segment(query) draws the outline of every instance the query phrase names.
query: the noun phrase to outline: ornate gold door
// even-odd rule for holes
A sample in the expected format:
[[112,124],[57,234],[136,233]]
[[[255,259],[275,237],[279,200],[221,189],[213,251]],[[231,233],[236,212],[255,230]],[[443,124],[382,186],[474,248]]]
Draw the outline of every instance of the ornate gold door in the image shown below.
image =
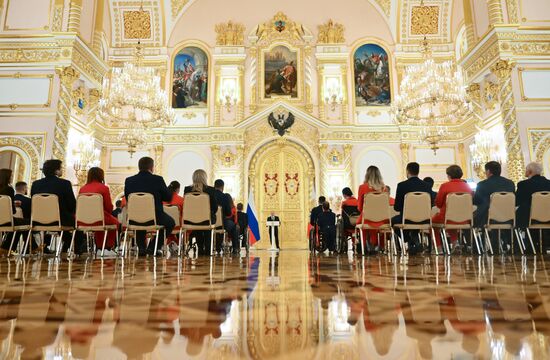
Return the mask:
[[280,218],[281,222],[279,233],[279,244],[281,249],[298,248],[307,248],[307,224],[306,220],[310,179],[306,177],[308,165],[304,156],[296,147],[289,144],[275,143],[268,148],[258,157],[255,186],[257,197],[259,194],[258,210],[261,234],[261,238],[267,241],[262,241],[257,245],[262,248],[269,247],[269,235],[265,225],[268,216],[273,212]]

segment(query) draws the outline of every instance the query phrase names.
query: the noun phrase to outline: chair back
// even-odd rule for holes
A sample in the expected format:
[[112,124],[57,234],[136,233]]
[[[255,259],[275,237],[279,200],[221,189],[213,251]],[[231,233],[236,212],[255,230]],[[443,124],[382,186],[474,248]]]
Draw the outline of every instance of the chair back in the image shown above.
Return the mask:
[[219,205],[216,213],[216,217],[215,228],[219,228],[223,229],[223,213],[221,205],[220,207]]
[[490,203],[488,213],[488,224],[495,223],[502,223],[511,222],[515,227],[515,194],[512,192],[496,192],[490,195]]
[[174,220],[175,224],[175,228],[179,228],[181,225],[181,215],[179,209],[177,205],[164,205],[163,208],[164,212],[168,215]]
[[380,222],[387,221],[391,220],[389,200],[389,194],[386,192],[369,192],[364,197],[363,208],[362,221],[364,222],[368,221],[371,222]]
[[13,212],[12,201],[10,197],[6,195],[0,195],[0,227],[13,227]]
[[184,195],[183,216],[183,223],[190,223],[197,224],[205,222],[211,223],[210,200],[210,196],[206,193],[196,192],[192,192]]
[[452,222],[458,223],[469,222],[471,225],[473,222],[473,202],[471,193],[459,192],[451,193],[447,196],[446,201],[445,223]]
[[76,226],[82,225],[86,226],[95,225],[105,226],[103,204],[103,198],[101,194],[93,193],[83,193],[78,195],[77,199],[76,208],[75,221],[76,219]]
[[405,195],[403,211],[402,222],[404,224],[409,221],[416,223],[426,222],[429,221],[431,225],[432,214],[431,216],[431,194],[424,192],[410,192]]
[[149,193],[138,192],[130,194],[127,205],[128,211],[127,213],[128,217],[128,224],[132,225],[132,223],[136,224],[140,224],[157,225],[156,220],[155,207],[154,196]]
[[550,191],[543,191],[541,192],[536,192],[532,194],[532,199],[529,225],[533,224],[533,221],[540,223],[550,223]]
[[34,223],[38,223],[42,225],[51,225],[59,227],[61,226],[59,203],[58,196],[54,194],[42,193],[40,194],[36,194],[32,196],[31,215],[31,226],[34,226]]

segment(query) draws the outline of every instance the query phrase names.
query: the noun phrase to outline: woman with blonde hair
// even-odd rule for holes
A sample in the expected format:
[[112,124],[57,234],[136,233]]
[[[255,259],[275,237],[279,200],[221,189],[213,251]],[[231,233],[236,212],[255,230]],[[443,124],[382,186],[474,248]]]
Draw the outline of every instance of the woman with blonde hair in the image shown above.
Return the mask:
[[[385,192],[389,193],[389,188],[385,185],[380,171],[378,167],[374,166],[369,166],[367,169],[364,180],[364,183],[359,187],[358,192],[358,208],[361,213],[357,223],[362,223],[362,219],[364,200],[366,194],[372,192]],[[376,230],[369,230],[370,238],[370,242],[372,246],[376,246],[378,238]],[[384,224],[384,222],[370,222],[366,221],[365,224],[376,227]],[[366,235],[366,232],[363,233]]]
[[[208,177],[206,171],[202,169],[196,169],[192,175],[192,185],[184,187],[184,194],[193,193],[205,193],[209,195],[211,216],[211,222],[212,224],[216,222],[216,212],[218,208],[218,204],[216,200],[215,192],[216,190],[212,187],[207,185]],[[199,249],[199,255],[210,255],[210,240],[209,231],[194,231],[191,236],[196,235]]]

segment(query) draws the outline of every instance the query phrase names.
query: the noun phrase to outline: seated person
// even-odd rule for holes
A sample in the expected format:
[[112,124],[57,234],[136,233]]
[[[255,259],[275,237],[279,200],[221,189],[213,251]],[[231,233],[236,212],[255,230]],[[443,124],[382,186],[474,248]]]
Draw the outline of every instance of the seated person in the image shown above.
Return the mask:
[[[112,215],[113,209],[109,188],[104,183],[104,170],[98,167],[91,167],[88,171],[86,184],[80,188],[79,194],[88,193],[94,193],[102,195],[103,200],[104,220],[106,225],[119,225],[118,219]],[[105,248],[108,250],[114,249],[116,242],[116,231],[108,231]],[[96,249],[102,249],[103,244],[104,232],[100,231],[95,232]]]
[[28,186],[26,182],[20,181],[15,184],[15,194],[14,199],[17,204],[18,201],[19,206],[22,210],[23,214],[23,218],[30,219],[31,215],[31,199],[27,196],[28,192]]
[[244,237],[242,238],[246,240],[246,234],[248,226],[248,220],[247,213],[242,210],[244,210],[244,206],[242,203],[238,203],[237,206],[237,221],[239,229],[239,235]]
[[317,222],[317,218],[319,214],[323,211],[322,209],[322,205],[326,202],[326,198],[324,196],[320,196],[318,200],[318,206],[312,209],[310,213],[310,224],[311,226],[315,226]]
[[495,161],[491,161],[485,164],[485,171],[486,179],[478,183],[473,200],[473,204],[477,206],[474,221],[476,227],[482,227],[487,224],[488,215],[491,195],[496,192],[515,192],[515,184],[510,180],[502,176],[501,175],[501,164]]
[[[0,169],[0,195],[5,195],[9,197],[11,201],[12,211],[14,215],[16,211],[14,196],[15,198],[15,193],[14,189],[10,186],[12,175],[12,169]],[[7,254],[11,244],[12,236],[8,236],[6,241],[3,242],[0,250],[0,254]],[[15,226],[28,225],[30,222],[30,218],[18,218],[14,217],[13,220]],[[14,243],[11,249],[16,249],[19,240],[20,234],[16,233]],[[22,232],[24,238],[27,236],[28,232]],[[36,249],[36,245],[33,247]]]
[[[152,194],[154,198],[156,221],[157,225],[164,225],[165,231],[159,231],[158,251],[164,243],[164,233],[170,234],[175,226],[174,220],[164,212],[162,202],[172,200],[172,195],[168,189],[164,180],[161,176],[153,174],[154,170],[154,160],[149,157],[142,157],[138,163],[139,173],[133,176],[126,178],[124,192],[126,199],[133,193],[143,192]],[[136,239],[139,255],[143,256],[147,254],[157,256],[155,253],[155,241],[150,241],[147,247],[145,243],[146,235],[146,231],[136,231]]]
[[356,224],[358,218],[360,214],[358,207],[358,201],[353,195],[352,191],[349,187],[345,187],[342,191],[343,200],[341,205],[341,209],[342,217],[344,224],[344,229],[355,229]]
[[233,201],[231,195],[223,192],[224,190],[224,183],[222,179],[217,179],[214,184],[216,200],[218,205],[222,207],[223,220],[224,230],[228,233],[232,240],[233,254],[236,255],[240,253],[238,235],[236,223],[235,224],[232,208]]
[[178,207],[181,216],[183,209],[184,198],[179,195],[180,190],[181,186],[179,182],[177,181],[173,181],[168,185],[168,189],[172,195],[172,197],[170,201],[166,201],[162,203],[165,205],[174,205]]
[[115,208],[112,212],[112,215],[118,219],[119,216],[122,212],[122,202],[121,200],[117,200],[115,203]]
[[323,212],[319,214],[317,222],[319,229],[320,234],[322,234],[329,250],[332,252],[336,250],[336,218],[335,214],[331,211],[329,203],[325,201],[322,206]]
[[435,206],[435,200],[437,196],[437,192],[433,191],[433,187],[435,183],[434,179],[431,177],[426,177],[422,180],[425,182],[430,186],[430,193],[432,201],[432,207]]

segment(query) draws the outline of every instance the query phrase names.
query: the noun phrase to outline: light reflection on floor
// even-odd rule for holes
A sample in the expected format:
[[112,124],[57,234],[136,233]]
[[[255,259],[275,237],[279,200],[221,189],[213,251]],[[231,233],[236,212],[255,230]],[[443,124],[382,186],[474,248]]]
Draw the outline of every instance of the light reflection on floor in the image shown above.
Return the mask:
[[329,359],[469,359],[506,358],[539,359],[550,358],[550,297],[547,259],[511,257],[415,257],[405,260],[382,257],[355,258],[346,256],[310,258],[306,251],[282,251],[277,257],[266,252],[259,252],[247,258],[201,258],[196,260],[136,259],[79,260],[28,259],[20,261],[0,259],[0,272],[2,301],[0,305],[0,359],[54,359],[77,358],[102,359],[230,359],[234,358]]

